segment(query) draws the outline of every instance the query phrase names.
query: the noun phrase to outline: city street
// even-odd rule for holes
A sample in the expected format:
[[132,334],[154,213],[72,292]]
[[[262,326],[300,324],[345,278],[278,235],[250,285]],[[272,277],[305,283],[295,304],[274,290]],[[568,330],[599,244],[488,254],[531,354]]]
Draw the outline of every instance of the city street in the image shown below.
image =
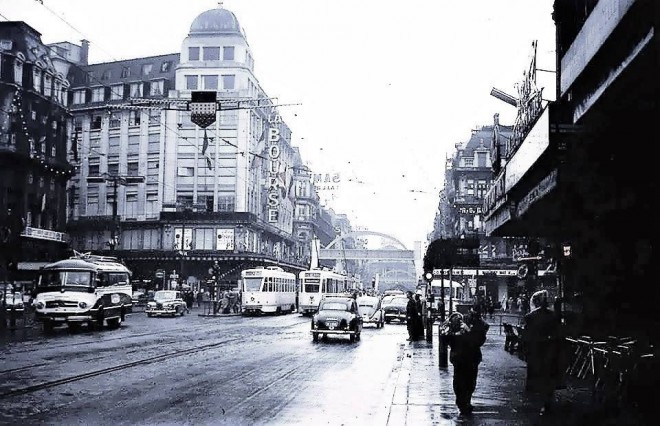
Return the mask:
[[383,329],[365,328],[360,342],[351,345],[345,337],[314,344],[309,333],[309,319],[298,315],[263,317],[241,317],[209,318],[199,317],[194,309],[190,316],[175,318],[148,318],[142,313],[133,314],[120,329],[70,334],[66,328],[58,328],[54,336],[45,336],[38,332],[24,341],[7,343],[1,352],[0,387],[0,423],[103,424],[165,423],[214,424],[248,424],[261,423],[386,424],[406,336],[405,325],[388,325]]

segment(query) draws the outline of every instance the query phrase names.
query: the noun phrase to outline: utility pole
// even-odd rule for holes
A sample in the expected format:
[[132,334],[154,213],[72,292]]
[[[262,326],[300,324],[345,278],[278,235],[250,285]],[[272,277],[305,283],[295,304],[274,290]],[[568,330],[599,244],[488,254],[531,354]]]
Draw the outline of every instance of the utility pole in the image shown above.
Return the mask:
[[110,250],[113,251],[118,243],[119,232],[118,219],[118,186],[136,183],[140,183],[145,181],[145,176],[139,176],[111,175],[107,173],[104,173],[99,176],[90,176],[87,178],[87,182],[92,183],[112,183],[113,187],[112,223],[110,240],[108,243]]

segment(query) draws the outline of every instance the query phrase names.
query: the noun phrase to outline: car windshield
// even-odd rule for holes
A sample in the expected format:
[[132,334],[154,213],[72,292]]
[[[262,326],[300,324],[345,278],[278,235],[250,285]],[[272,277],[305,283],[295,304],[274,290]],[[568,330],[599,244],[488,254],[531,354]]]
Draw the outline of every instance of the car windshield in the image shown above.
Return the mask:
[[323,303],[320,310],[328,310],[347,311],[348,309],[348,304],[343,302],[325,302],[327,303]]
[[91,286],[91,279],[92,275],[91,272],[85,271],[46,271],[41,276],[39,284],[39,287],[60,287],[64,286],[71,287],[87,287]]
[[360,308],[376,308],[378,303],[378,299],[358,299],[358,304]]
[[171,300],[176,298],[176,292],[172,291],[159,291],[155,293],[154,300],[158,301],[165,300]]
[[392,299],[387,303],[390,305],[402,306],[406,306],[408,301],[409,300],[405,297],[396,297]]

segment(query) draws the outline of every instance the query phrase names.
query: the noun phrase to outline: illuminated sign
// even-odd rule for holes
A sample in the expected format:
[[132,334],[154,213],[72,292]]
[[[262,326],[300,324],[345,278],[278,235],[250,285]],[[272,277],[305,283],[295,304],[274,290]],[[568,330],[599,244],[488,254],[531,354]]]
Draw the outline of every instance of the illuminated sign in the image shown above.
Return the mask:
[[339,183],[341,182],[340,173],[319,173],[313,175],[313,185],[317,191],[327,190],[332,191],[339,189]]
[[555,169],[519,201],[517,207],[517,215],[520,216],[526,212],[531,205],[543,197],[556,187],[557,183],[557,169]]
[[[280,129],[276,126],[270,126],[268,140],[269,141],[268,154],[269,163],[268,170],[268,184],[267,219],[269,223],[278,223],[279,219],[280,193],[280,189],[286,187],[280,176],[280,157],[281,153],[279,144],[280,138]],[[281,118],[278,114],[269,119],[269,124],[277,124],[281,123]]]
[[50,230],[42,229],[40,228],[26,227],[21,235],[25,237],[40,239],[59,242],[68,242],[67,234]]
[[462,206],[464,207],[459,207],[458,210],[460,214],[481,214],[482,212],[482,206]]

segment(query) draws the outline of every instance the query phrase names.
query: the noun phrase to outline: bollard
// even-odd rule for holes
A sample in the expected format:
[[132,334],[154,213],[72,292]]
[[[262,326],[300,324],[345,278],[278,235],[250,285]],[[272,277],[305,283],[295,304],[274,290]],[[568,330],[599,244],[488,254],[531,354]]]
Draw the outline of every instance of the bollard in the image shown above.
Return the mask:
[[430,308],[427,312],[426,331],[426,341],[430,343],[432,342],[432,328],[434,319],[431,313],[431,312]]

